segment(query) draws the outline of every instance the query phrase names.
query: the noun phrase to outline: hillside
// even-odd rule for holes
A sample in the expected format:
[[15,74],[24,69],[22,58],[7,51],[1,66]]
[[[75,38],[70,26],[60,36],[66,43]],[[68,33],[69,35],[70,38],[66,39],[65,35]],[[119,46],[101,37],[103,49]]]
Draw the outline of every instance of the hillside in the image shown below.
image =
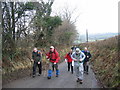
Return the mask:
[[[99,41],[94,42],[84,43],[83,43],[78,46],[82,49],[87,46],[90,51],[92,55],[92,57],[91,61],[92,67],[96,76],[99,80],[103,86],[104,87],[120,87],[120,76],[119,67],[120,61],[117,60],[120,58],[120,52],[118,52],[118,48],[120,50],[118,46],[118,36],[116,36],[111,38]],[[14,56],[14,61],[8,60],[7,61],[7,57],[3,57],[2,71],[3,79],[3,84],[7,83],[20,78],[27,76],[32,72],[31,68],[32,65],[29,59],[31,55],[27,54],[28,52],[29,51],[25,52],[24,50],[24,53],[20,54],[19,53]],[[68,51],[69,51],[70,47],[64,47],[60,46],[63,48],[57,48],[58,52],[60,53],[61,61],[62,63],[63,59],[63,58]],[[47,63],[44,56],[43,59],[43,68],[46,63],[47,65]],[[31,49],[29,52],[30,53]],[[43,69],[44,71],[44,68]]]
[[91,61],[92,67],[97,77],[100,81],[104,88],[105,87],[120,87],[120,74],[118,64],[120,64],[120,61],[118,61],[120,57],[119,54],[120,56],[120,52],[118,52],[118,48],[120,51],[118,44],[118,36],[117,36],[107,39],[99,41],[86,43],[81,44],[78,46],[82,48],[80,49],[83,49],[83,47],[87,46],[92,55],[92,57]]
[[[107,39],[113,37],[119,34],[117,33],[99,33],[97,34],[90,34],[88,35],[89,41],[91,41],[102,40]],[[86,40],[86,35],[80,35],[80,37],[79,37],[81,41],[81,42],[85,42]]]

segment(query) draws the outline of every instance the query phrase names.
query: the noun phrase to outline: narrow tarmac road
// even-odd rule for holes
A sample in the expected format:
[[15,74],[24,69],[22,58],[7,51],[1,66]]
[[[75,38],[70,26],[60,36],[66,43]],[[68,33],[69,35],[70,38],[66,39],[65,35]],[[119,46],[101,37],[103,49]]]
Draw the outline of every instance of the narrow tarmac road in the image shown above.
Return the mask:
[[84,74],[84,77],[83,84],[81,84],[77,83],[75,77],[75,73],[73,74],[70,73],[72,72],[68,72],[67,69],[67,63],[66,65],[64,61],[63,63],[59,64],[60,74],[60,76],[59,77],[55,77],[55,72],[53,72],[53,75],[51,79],[49,81],[46,76],[45,78],[43,75],[39,76],[34,77],[36,78],[28,77],[24,78],[19,80],[17,80],[13,82],[3,86],[3,88],[100,88],[93,72],[90,68],[89,73],[89,75]]

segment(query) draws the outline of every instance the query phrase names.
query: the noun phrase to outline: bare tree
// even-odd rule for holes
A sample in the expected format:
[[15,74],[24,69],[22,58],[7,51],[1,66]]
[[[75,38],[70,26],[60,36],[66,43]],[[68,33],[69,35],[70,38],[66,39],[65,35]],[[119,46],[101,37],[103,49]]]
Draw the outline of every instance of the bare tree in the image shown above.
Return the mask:
[[63,11],[56,14],[61,16],[59,17],[61,17],[63,21],[62,25],[57,28],[56,29],[53,36],[54,40],[55,43],[60,44],[68,45],[72,44],[77,37],[77,32],[75,24],[77,20],[77,19],[79,16],[78,14],[75,18],[74,13],[76,9],[76,8],[72,10],[71,10],[67,7],[61,10]]

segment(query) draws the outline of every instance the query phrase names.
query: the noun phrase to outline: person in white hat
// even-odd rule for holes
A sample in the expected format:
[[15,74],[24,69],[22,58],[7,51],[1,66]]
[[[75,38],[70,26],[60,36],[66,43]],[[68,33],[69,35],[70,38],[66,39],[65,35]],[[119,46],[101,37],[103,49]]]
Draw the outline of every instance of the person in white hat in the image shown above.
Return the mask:
[[58,63],[60,59],[59,54],[55,48],[53,47],[55,46],[50,46],[50,51],[46,54],[46,58],[49,60],[49,64],[48,77],[46,78],[51,79],[52,73],[53,72],[52,67],[54,66],[56,70],[56,76],[57,78],[59,74]]
[[83,83],[83,61],[85,58],[85,54],[78,48],[76,48],[75,54],[74,52],[71,56],[74,61],[74,70],[76,75],[76,79],[78,80],[75,80],[81,84]]

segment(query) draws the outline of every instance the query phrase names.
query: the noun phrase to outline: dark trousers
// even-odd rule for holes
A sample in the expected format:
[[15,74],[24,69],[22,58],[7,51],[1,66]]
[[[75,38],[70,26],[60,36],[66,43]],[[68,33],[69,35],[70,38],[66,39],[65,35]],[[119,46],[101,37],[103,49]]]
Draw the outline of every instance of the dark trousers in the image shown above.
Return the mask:
[[73,69],[72,62],[68,62],[68,71],[70,71],[70,67],[71,67],[71,71],[73,74]]
[[89,67],[88,62],[84,62],[83,65],[85,73],[86,72],[88,72]]
[[38,62],[34,62],[33,67],[33,75],[37,74],[36,73],[36,68],[38,65],[39,73],[40,74],[42,74],[42,65],[41,61],[39,65]]
[[52,65],[52,69],[54,72],[54,65]]

